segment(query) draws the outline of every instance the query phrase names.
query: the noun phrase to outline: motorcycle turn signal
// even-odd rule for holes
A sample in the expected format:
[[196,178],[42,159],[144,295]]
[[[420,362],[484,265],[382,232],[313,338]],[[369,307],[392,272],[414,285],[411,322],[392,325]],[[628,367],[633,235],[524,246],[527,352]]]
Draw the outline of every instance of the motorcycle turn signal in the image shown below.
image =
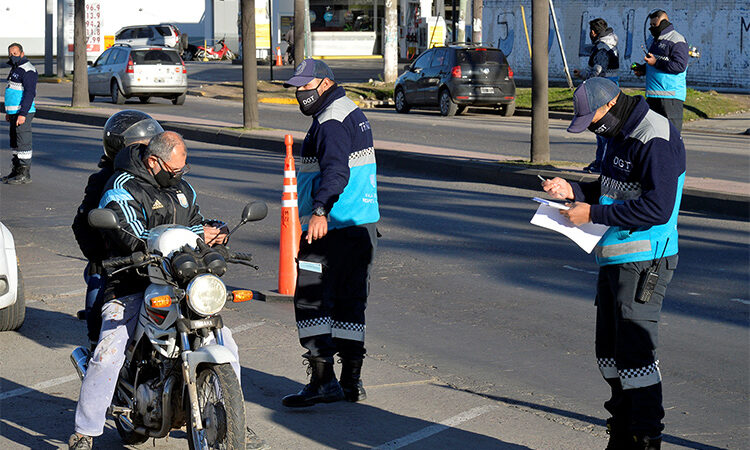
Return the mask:
[[253,291],[249,290],[235,290],[231,292],[232,296],[232,302],[236,303],[248,301],[253,299]]

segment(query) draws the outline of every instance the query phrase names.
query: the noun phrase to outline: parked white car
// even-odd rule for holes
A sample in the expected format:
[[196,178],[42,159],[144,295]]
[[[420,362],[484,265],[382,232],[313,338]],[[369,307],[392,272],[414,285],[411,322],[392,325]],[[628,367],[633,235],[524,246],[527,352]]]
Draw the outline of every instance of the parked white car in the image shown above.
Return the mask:
[[171,99],[173,104],[178,105],[184,104],[188,87],[186,66],[175,49],[163,47],[132,46],[125,44],[117,44],[104,51],[88,69],[89,100],[94,101],[95,96],[109,96],[114,104],[123,104],[127,98],[136,97],[143,103],[148,103],[152,97],[161,97]]
[[0,331],[5,331],[16,330],[23,324],[25,317],[25,302],[23,292],[23,285],[15,249],[14,239],[10,231],[0,222]]
[[158,24],[156,25],[141,25],[124,27],[117,31],[115,35],[115,43],[120,43],[132,45],[153,46],[162,46],[176,48],[180,43],[180,32],[176,26],[169,24]]

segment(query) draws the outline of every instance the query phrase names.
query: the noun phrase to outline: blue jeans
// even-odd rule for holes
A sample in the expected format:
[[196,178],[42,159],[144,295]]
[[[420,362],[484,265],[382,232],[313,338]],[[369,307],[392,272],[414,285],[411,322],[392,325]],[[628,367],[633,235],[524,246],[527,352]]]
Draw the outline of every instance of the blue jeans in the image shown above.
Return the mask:
[[103,275],[99,273],[90,273],[91,263],[88,263],[84,271],[84,279],[87,284],[85,307],[89,341],[97,342],[99,336],[101,325],[101,298],[105,282]]

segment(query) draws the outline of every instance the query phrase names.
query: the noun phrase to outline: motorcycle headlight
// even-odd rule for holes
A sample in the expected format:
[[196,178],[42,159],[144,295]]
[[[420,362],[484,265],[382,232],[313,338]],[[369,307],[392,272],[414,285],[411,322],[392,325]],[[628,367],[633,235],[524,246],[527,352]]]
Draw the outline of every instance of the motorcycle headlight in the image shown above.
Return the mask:
[[208,316],[218,313],[223,307],[226,301],[227,292],[225,284],[216,276],[209,274],[204,274],[196,277],[188,284],[187,291],[187,299],[189,307],[198,314],[204,316]]

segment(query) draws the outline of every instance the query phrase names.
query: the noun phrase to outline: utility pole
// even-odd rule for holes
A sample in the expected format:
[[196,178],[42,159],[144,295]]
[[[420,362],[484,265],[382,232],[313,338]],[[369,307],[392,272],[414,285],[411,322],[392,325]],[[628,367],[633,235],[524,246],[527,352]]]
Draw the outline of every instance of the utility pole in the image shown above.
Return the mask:
[[482,24],[483,4],[483,0],[473,0],[473,12],[472,19],[473,17],[472,30],[472,43],[482,44]]
[[294,0],[294,53],[293,57],[295,66],[300,64],[305,58],[305,45],[306,41],[305,34],[305,15],[309,15],[309,13],[305,7],[305,0]]
[[65,76],[65,62],[64,47],[65,43],[64,22],[64,0],[57,0],[57,66],[56,75],[61,78]]
[[452,31],[451,38],[451,42],[457,42],[457,27],[458,17],[456,5],[456,0],[451,0],[451,20],[452,26],[451,24]]
[[384,81],[387,83],[394,83],[397,77],[398,67],[398,34],[397,11],[397,0],[385,0],[385,24],[384,37],[385,41],[384,58]]
[[45,21],[45,75],[50,77],[53,73],[53,15],[54,11],[53,0],[45,0],[46,4]]
[[75,0],[74,5],[74,73],[72,103],[71,107],[85,107],[89,106],[88,88],[87,57],[87,42],[85,22],[85,0]]
[[549,28],[549,5],[548,0],[532,0],[532,116],[531,139],[531,163],[548,162],[550,159],[548,101],[548,50]]
[[258,128],[257,84],[256,38],[255,15],[255,0],[241,0],[242,51],[243,85],[243,128],[247,129]]
[[467,7],[467,0],[459,0],[459,10],[457,15],[458,19],[456,26],[457,30],[457,38],[458,42],[465,42],[466,38],[465,19]]

